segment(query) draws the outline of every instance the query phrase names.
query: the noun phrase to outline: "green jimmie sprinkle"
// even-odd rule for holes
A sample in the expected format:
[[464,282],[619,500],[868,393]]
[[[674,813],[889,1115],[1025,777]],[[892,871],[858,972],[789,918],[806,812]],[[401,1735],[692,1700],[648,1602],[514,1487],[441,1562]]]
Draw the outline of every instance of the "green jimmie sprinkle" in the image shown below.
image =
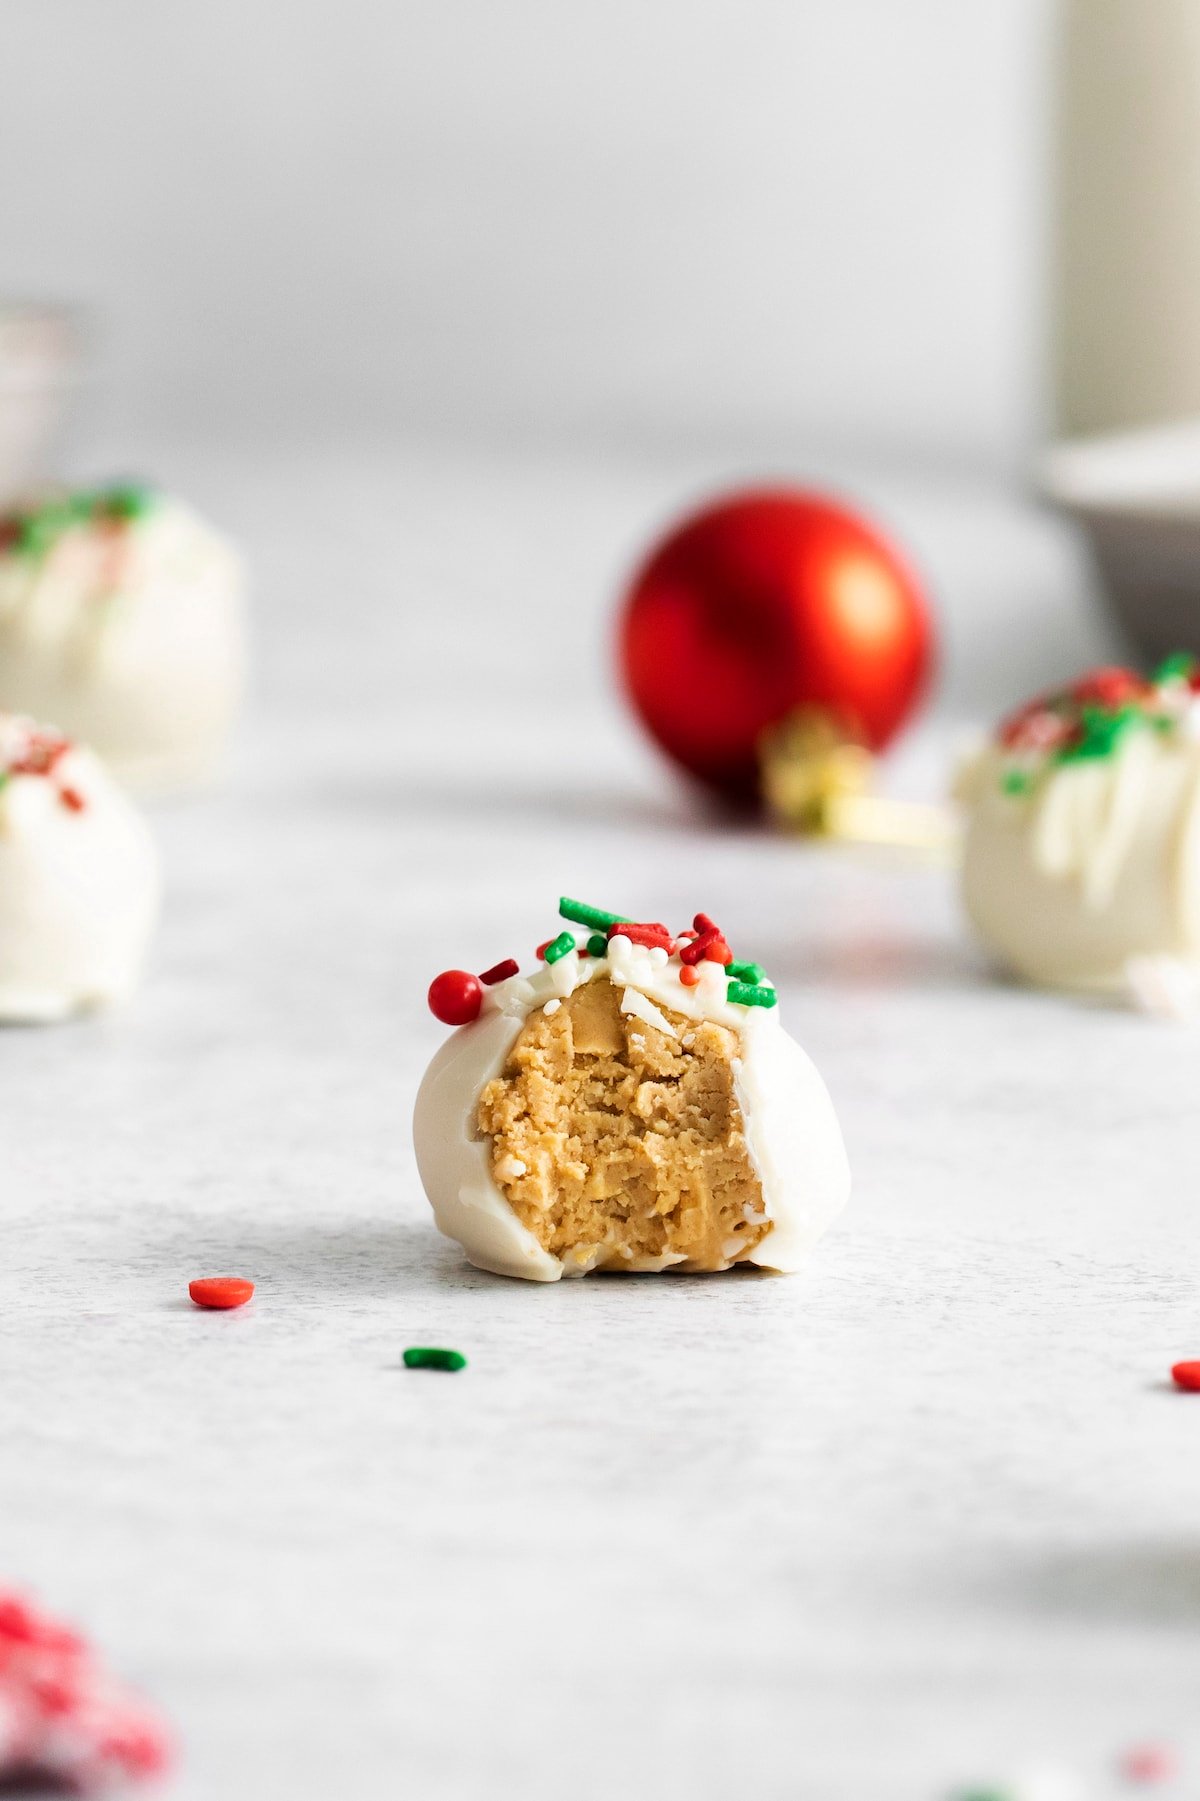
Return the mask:
[[425,1347],[411,1347],[404,1350],[402,1358],[407,1369],[432,1369],[454,1372],[467,1368],[467,1360],[464,1355],[452,1349]]
[[726,966],[726,973],[731,979],[755,985],[763,983],[766,978],[766,972],[762,966],[754,962],[747,962],[743,963],[733,962]]
[[559,914],[569,921],[606,934],[615,924],[630,923],[629,917],[616,914],[567,897],[560,897]]
[[777,993],[773,988],[734,981],[727,984],[727,1000],[733,1004],[771,1008],[777,1004]]

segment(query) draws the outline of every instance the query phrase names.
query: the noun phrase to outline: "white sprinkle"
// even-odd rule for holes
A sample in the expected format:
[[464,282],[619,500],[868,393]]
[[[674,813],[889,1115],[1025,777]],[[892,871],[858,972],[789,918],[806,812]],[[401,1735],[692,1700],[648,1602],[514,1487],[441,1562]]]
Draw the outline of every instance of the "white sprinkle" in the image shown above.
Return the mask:
[[632,948],[632,942],[624,933],[618,933],[609,938],[608,943],[610,957],[614,954],[620,956]]
[[695,1041],[695,1034],[689,1032],[683,1036],[681,1041],[683,1048],[690,1048],[694,1047]]
[[545,1003],[543,1010],[544,1014],[548,1015],[552,1015],[558,1011],[561,1005],[561,1000],[558,998],[553,998]]
[[664,967],[669,960],[669,954],[666,949],[660,946],[655,946],[650,948],[650,963],[656,967]]
[[638,990],[628,986],[623,992],[619,1008],[623,1013],[637,1016],[650,1026],[672,1037],[679,1037],[676,1029],[657,1006]]
[[505,1157],[496,1165],[495,1174],[503,1181],[515,1180],[525,1175],[528,1167],[523,1160],[510,1154]]

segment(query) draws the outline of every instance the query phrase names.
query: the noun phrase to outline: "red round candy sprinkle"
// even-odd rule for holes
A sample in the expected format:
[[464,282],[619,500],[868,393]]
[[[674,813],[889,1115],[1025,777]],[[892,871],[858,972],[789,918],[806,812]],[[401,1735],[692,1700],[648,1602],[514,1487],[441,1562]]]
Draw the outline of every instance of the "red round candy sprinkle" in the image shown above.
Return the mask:
[[235,1277],[219,1277],[193,1280],[189,1284],[189,1296],[198,1307],[213,1310],[229,1310],[245,1304],[254,1294],[255,1286],[252,1281]]
[[694,967],[686,964],[681,966],[679,973],[680,982],[685,986],[689,987],[697,985],[700,979],[699,971]]
[[435,977],[428,991],[428,1003],[435,1016],[445,1024],[457,1026],[471,1022],[478,1017],[482,1003],[482,985],[480,979],[472,973],[461,970],[448,970]]
[[1183,1390],[1200,1393],[1200,1360],[1186,1360],[1177,1363],[1172,1367],[1171,1374],[1176,1386]]
[[483,985],[488,986],[494,985],[519,973],[519,964],[516,959],[508,958],[491,967],[480,975],[479,980]]

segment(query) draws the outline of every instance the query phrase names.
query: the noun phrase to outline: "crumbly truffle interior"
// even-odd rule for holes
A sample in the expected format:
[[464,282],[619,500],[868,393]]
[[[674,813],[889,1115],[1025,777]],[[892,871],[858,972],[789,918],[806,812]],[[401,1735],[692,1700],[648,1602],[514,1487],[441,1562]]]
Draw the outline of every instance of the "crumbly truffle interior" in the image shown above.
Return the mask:
[[554,1010],[536,1010],[523,1024],[501,1074],[484,1088],[478,1104],[478,1128],[490,1137],[492,1176],[521,1221],[549,1252],[578,1267],[638,1268],[663,1260],[683,1269],[714,1271],[744,1258],[767,1233],[761,1189],[750,1160],[733,1080],[739,1037],[722,1026],[660,1011],[675,1035],[620,1007],[625,992],[601,977],[577,989]]

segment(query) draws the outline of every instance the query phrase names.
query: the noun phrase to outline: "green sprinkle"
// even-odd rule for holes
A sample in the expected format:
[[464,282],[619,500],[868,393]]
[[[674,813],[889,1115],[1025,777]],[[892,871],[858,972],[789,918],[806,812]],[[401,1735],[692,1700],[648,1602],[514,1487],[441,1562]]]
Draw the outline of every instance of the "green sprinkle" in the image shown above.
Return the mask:
[[113,486],[95,496],[95,506],[113,517],[128,520],[134,520],[143,516],[151,510],[156,503],[157,497],[156,491],[144,484],[122,483]]
[[1195,670],[1197,659],[1193,654],[1181,651],[1168,656],[1158,667],[1151,678],[1154,685],[1160,685],[1168,681],[1187,678]]
[[1104,758],[1114,752],[1122,739],[1132,727],[1145,722],[1145,716],[1137,706],[1124,706],[1115,711],[1086,705],[1082,710],[1079,740],[1055,753],[1056,762],[1063,763]]
[[777,994],[773,988],[736,981],[731,981],[727,988],[727,1000],[734,1004],[750,1006],[773,1007],[777,1004]]
[[726,968],[726,973],[731,979],[756,985],[763,983],[766,979],[766,972],[762,966],[753,962],[740,963],[732,961]]
[[629,917],[615,914],[566,897],[560,897],[559,910],[561,916],[573,922],[605,933],[613,926],[620,923],[630,923]]
[[598,932],[589,937],[586,948],[589,955],[597,958],[607,956],[608,942],[607,937],[602,933]]
[[564,931],[545,947],[544,958],[547,964],[553,964],[577,948],[574,934]]
[[1004,793],[1011,795],[1021,795],[1028,792],[1033,784],[1032,775],[1025,769],[1009,769],[1002,775],[1001,786]]
[[404,1350],[402,1358],[407,1369],[432,1369],[455,1372],[467,1368],[467,1359],[460,1353],[451,1349],[420,1347],[411,1347]]

